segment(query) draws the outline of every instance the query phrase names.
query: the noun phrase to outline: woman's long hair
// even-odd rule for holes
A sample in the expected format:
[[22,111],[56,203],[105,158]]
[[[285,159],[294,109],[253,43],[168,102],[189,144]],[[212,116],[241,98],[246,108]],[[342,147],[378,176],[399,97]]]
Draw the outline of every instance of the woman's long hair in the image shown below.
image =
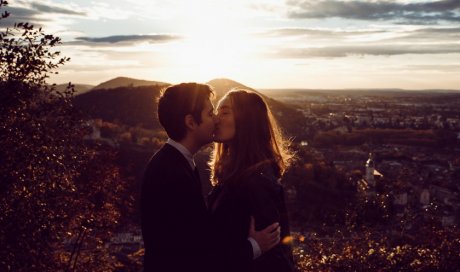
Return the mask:
[[246,176],[262,170],[270,166],[277,177],[281,177],[287,168],[293,155],[289,149],[290,142],[284,139],[266,103],[261,96],[254,92],[240,89],[236,89],[228,92],[220,101],[228,97],[231,101],[235,125],[235,134],[234,139],[226,143],[216,143],[209,164],[211,168],[211,180],[214,185],[228,181],[237,181]]

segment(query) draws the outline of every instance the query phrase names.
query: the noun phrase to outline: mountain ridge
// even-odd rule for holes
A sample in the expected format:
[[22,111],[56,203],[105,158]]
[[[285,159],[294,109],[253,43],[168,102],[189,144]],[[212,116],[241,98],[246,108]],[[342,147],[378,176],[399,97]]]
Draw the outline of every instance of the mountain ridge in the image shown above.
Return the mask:
[[92,90],[105,89],[112,89],[120,87],[129,87],[150,86],[157,86],[155,85],[161,86],[172,85],[169,83],[140,79],[119,76],[101,83],[94,87]]

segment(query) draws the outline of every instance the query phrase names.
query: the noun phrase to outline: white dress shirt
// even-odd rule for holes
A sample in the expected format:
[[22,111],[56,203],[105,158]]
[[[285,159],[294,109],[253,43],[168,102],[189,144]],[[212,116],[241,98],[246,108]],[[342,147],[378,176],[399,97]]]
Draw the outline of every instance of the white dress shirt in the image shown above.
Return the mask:
[[177,149],[186,159],[190,165],[192,170],[194,170],[196,166],[195,162],[194,161],[194,154],[191,153],[186,147],[179,143],[169,138],[168,138],[166,142],[168,144],[169,144]]

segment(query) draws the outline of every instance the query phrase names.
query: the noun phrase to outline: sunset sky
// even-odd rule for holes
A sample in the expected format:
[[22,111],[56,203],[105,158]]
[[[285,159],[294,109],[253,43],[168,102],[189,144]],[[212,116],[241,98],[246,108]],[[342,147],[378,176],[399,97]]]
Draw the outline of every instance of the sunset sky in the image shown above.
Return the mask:
[[14,21],[28,21],[43,26],[46,32],[60,36],[64,42],[60,49],[65,56],[71,57],[71,62],[60,68],[60,75],[51,79],[56,83],[71,82],[76,83],[97,84],[118,76],[123,76],[174,83],[189,81],[205,82],[214,78],[229,78],[255,88],[353,88],[460,89],[460,0],[438,1],[332,1],[310,0],[162,0],[103,0],[99,1],[81,0],[10,0],[7,9],[11,14],[10,19],[0,21],[0,27],[11,26]]

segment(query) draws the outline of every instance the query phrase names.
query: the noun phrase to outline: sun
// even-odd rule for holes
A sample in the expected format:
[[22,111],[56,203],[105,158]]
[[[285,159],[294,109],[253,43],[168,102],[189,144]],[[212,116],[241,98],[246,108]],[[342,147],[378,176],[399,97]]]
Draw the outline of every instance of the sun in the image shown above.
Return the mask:
[[171,56],[173,63],[187,72],[190,77],[197,79],[208,79],[216,77],[230,77],[235,74],[243,72],[246,63],[251,57],[253,46],[251,38],[242,24],[237,19],[221,11],[226,9],[222,6],[218,6],[217,2],[213,4],[196,6],[190,5],[185,7],[187,10],[182,17],[182,26],[183,39],[171,48]]
[[215,37],[199,37],[195,36],[189,38],[175,48],[175,61],[178,66],[186,67],[190,68],[190,73],[196,76],[200,77],[204,76],[209,77],[217,77],[232,74],[242,68],[244,60],[244,48],[239,47],[239,45],[229,40],[218,39]]

